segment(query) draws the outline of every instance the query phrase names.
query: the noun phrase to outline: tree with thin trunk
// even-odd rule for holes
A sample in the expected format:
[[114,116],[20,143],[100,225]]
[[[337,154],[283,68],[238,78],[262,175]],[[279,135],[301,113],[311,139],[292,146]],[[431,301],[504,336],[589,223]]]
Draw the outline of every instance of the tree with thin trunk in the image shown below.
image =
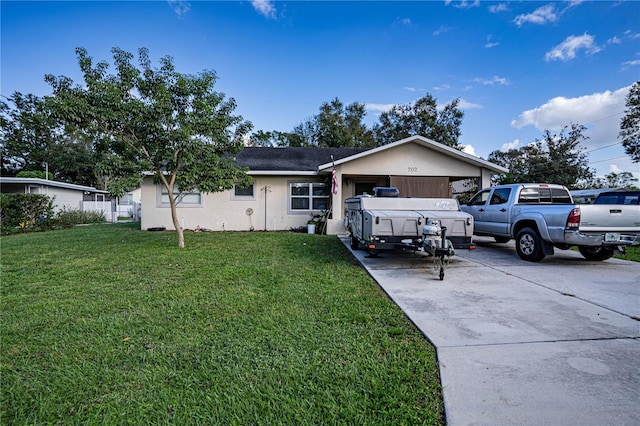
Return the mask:
[[107,160],[101,166],[110,177],[106,189],[116,197],[140,185],[142,177],[146,174],[152,174],[155,182],[163,185],[168,195],[173,225],[177,231],[179,248],[184,248],[184,234],[179,222],[177,209],[184,194],[192,192],[211,193],[231,189],[234,184],[246,185],[251,181],[245,169],[236,166],[234,155],[242,149],[244,140],[252,128],[252,124],[234,113],[236,102],[213,90],[217,78],[214,71],[204,71],[195,75],[184,74],[176,71],[171,57],[162,57],[159,68],[153,68],[146,48],[138,49],[138,67],[132,63],[134,55],[118,48],[112,49],[115,73],[109,74],[109,63],[102,61],[95,64],[84,48],[76,48],[76,54],[84,79],[84,86],[75,85],[69,77],[46,75],[46,80],[53,88],[52,104],[55,111],[67,124],[81,129],[93,138],[95,145]]

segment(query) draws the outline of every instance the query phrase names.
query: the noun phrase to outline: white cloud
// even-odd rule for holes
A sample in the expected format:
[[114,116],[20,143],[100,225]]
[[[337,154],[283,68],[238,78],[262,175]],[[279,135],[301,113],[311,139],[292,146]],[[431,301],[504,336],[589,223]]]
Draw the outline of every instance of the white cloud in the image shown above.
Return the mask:
[[630,38],[628,39],[634,40],[638,38],[640,38],[640,33],[634,32],[630,30],[626,30],[624,33],[625,37]]
[[376,113],[385,112],[392,110],[390,109],[396,104],[384,104],[370,103],[366,103],[364,108],[368,111]]
[[438,36],[445,33],[452,31],[454,28],[449,26],[443,25],[434,31],[433,34],[434,36]]
[[555,8],[555,4],[548,4],[540,7],[533,12],[529,14],[522,14],[517,16],[514,21],[518,27],[522,26],[523,24],[528,23],[540,25],[544,25],[551,22],[556,22],[558,19],[558,15]]
[[595,168],[598,176],[603,176],[608,173],[608,168],[615,164],[622,170],[636,173],[640,172],[638,165],[632,163],[630,158],[626,156],[618,138],[620,120],[624,115],[626,98],[631,86],[627,86],[614,91],[606,91],[573,98],[557,97],[536,108],[522,112],[517,120],[513,120],[511,125],[518,129],[531,125],[542,132],[547,129],[555,133],[572,124],[579,124],[588,128],[583,133],[588,139],[581,142],[582,146],[587,149],[591,167]]
[[500,44],[494,41],[493,42],[493,37],[494,36],[491,35],[487,36],[487,43],[485,44],[485,48],[491,48],[495,47],[499,45]]
[[477,156],[475,150],[475,148],[471,145],[465,145],[463,149],[461,150],[464,152],[471,155]]
[[412,92],[416,92],[418,90],[414,87],[404,87],[405,90]]
[[446,90],[450,89],[452,87],[448,84],[444,83],[444,84],[438,86],[434,86],[433,89],[433,90],[437,91]]
[[640,64],[640,59],[636,60],[633,60],[627,61],[622,64],[623,65],[623,69],[627,69],[630,67],[639,66]]
[[182,0],[167,0],[169,5],[173,10],[179,18],[184,18],[187,14],[189,11],[191,6],[189,2]]
[[505,3],[499,3],[501,4],[492,5],[488,6],[487,10],[488,9],[490,13],[497,13],[504,12],[509,10],[508,5]]
[[504,152],[508,152],[510,150],[519,149],[521,145],[519,139],[516,139],[511,142],[504,143],[501,147],[500,151]]
[[615,132],[617,136],[619,119],[625,108],[625,97],[629,91],[631,86],[627,86],[613,92],[607,91],[573,98],[557,97],[538,107],[521,113],[518,119],[511,122],[512,126],[519,129],[525,126],[532,125],[539,130],[559,130],[572,123],[578,123],[584,125],[597,122],[601,123],[605,118],[615,115]]
[[396,25],[408,26],[412,26],[412,22],[411,18],[397,18],[395,22]]
[[483,105],[473,103],[461,98],[459,101],[459,108],[464,109],[462,110],[475,109],[481,109]]
[[480,0],[475,0],[471,1],[465,0],[461,0],[456,2],[451,0],[445,0],[445,5],[450,5],[451,3],[454,7],[462,9],[466,9],[479,6],[480,4]]
[[615,36],[607,40],[607,44],[620,44],[622,43],[621,39],[620,39],[616,36]]
[[594,54],[599,52],[603,49],[596,45],[594,37],[586,33],[581,36],[570,36],[561,43],[553,48],[552,50],[546,53],[545,58],[546,61],[560,60],[567,61],[576,57],[577,52],[584,50],[587,54]]
[[480,84],[493,86],[494,85],[508,85],[510,84],[507,78],[497,76],[493,76],[493,77],[489,79],[485,78],[475,78],[473,81]]
[[256,11],[267,18],[275,18],[276,14],[276,9],[273,0],[251,0],[252,5]]

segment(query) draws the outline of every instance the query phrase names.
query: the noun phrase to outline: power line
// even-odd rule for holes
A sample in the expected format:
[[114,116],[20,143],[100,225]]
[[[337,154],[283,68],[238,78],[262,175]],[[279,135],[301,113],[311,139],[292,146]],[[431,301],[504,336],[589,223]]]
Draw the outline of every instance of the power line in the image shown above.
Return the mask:
[[602,162],[614,160],[628,157],[626,155],[624,156],[620,156],[606,159],[593,161],[590,161],[589,164],[597,163]]
[[582,152],[586,154],[589,153],[603,149],[614,146],[622,144],[622,142],[618,142],[605,146],[597,148],[596,148]]

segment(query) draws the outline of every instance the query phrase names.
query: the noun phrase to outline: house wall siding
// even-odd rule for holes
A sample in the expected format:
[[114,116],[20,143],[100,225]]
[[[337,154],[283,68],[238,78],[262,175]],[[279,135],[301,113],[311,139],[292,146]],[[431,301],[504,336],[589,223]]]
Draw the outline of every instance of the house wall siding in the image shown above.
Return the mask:
[[[322,177],[302,176],[258,176],[253,178],[254,186],[254,199],[237,199],[233,194],[233,190],[210,194],[202,194],[202,205],[198,207],[177,207],[180,224],[184,229],[206,228],[216,231],[248,231],[252,229],[257,230],[278,231],[305,226],[311,216],[309,212],[292,212],[289,207],[289,182],[323,182]],[[142,207],[141,229],[147,229],[157,227],[163,227],[169,230],[174,230],[171,214],[170,206],[159,206],[159,186],[154,184],[151,178],[145,178],[142,187]],[[252,213],[248,214],[249,208]]]

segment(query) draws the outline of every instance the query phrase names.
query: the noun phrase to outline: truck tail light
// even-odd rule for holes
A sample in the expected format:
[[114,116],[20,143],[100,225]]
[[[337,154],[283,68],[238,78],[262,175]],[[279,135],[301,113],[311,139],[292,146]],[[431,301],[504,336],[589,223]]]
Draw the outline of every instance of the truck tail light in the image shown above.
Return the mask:
[[577,207],[573,209],[572,210],[569,214],[566,225],[567,228],[578,228],[579,226],[581,213],[580,215],[580,209],[581,208]]

